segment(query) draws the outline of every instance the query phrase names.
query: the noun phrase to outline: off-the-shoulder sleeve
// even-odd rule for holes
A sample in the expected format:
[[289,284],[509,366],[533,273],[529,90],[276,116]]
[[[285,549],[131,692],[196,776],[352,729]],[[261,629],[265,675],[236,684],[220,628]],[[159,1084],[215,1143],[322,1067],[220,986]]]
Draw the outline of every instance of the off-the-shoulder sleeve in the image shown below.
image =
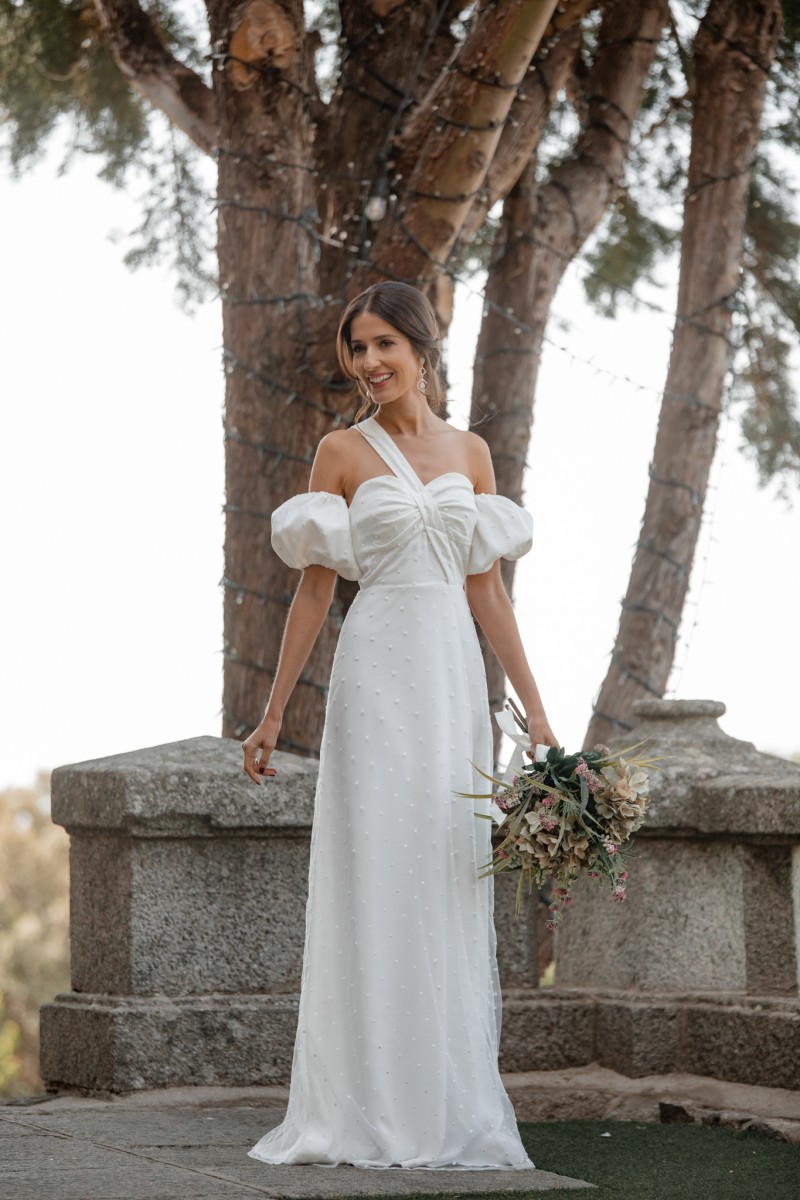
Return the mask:
[[533,521],[529,512],[505,496],[479,493],[475,497],[478,513],[471,546],[466,574],[480,574],[486,572],[498,558],[518,559],[531,549]]
[[313,491],[292,496],[273,511],[271,519],[271,545],[285,563],[291,567],[301,569],[313,564],[319,564],[333,569],[348,580],[358,580],[362,573],[356,561],[351,536],[348,507],[343,497],[326,491]]

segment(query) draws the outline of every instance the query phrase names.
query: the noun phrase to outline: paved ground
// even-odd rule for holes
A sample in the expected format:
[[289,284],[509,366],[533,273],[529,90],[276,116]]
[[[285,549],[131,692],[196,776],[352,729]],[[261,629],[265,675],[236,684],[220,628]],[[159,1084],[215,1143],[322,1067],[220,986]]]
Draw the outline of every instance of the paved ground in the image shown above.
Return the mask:
[[[306,1166],[272,1167],[247,1157],[247,1150],[282,1118],[287,1094],[284,1088],[182,1088],[138,1093],[112,1098],[88,1098],[65,1094],[0,1103],[0,1200],[231,1200],[251,1195],[286,1200],[415,1195],[543,1191],[556,1188],[586,1191],[595,1185],[542,1170],[461,1172],[392,1170],[376,1171],[344,1166],[333,1168]],[[631,1080],[595,1066],[570,1071],[503,1076],[519,1120],[575,1119],[688,1120],[756,1127],[768,1135],[800,1143],[800,1093],[739,1085],[685,1075]]]
[[312,1197],[349,1197],[461,1194],[468,1190],[484,1193],[545,1190],[556,1188],[585,1190],[593,1185],[540,1170],[460,1172],[413,1170],[368,1170],[347,1166],[269,1166],[247,1157],[247,1150],[283,1117],[282,1089],[197,1089],[152,1092],[103,1101],[64,1096],[37,1104],[0,1106],[0,1199],[5,1200],[187,1200],[233,1200],[249,1196],[307,1200]]

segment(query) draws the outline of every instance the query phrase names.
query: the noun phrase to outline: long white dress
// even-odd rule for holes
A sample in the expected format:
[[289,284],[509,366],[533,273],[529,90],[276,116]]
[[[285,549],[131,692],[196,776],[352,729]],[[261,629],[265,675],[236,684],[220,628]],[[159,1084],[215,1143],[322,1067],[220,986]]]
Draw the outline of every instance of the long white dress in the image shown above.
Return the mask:
[[476,878],[490,856],[491,823],[474,816],[490,803],[460,797],[456,791],[483,792],[487,785],[471,764],[491,770],[492,744],[485,671],[464,587],[466,574],[485,572],[498,557],[518,558],[531,548],[531,515],[504,496],[476,494],[468,477],[449,471],[424,485],[387,432],[371,417],[357,426],[392,472],[363,482],[349,507],[343,498],[323,491],[295,495],[272,514],[272,545],[293,568],[320,562],[361,585],[344,620],[334,656],[321,749],[311,842],[301,992],[287,1113],[282,1123],[262,1137],[247,1154],[263,1162],[462,1170],[531,1168],[498,1067],[501,1010],[491,878]]

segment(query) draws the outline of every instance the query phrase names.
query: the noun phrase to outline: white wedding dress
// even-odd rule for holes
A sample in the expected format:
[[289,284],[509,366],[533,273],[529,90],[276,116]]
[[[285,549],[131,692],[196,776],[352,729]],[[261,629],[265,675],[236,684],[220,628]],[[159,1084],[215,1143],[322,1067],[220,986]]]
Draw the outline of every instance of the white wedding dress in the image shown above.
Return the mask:
[[501,1005],[493,914],[493,879],[476,877],[490,856],[491,823],[473,815],[491,803],[459,797],[457,791],[484,792],[487,784],[470,764],[491,771],[492,746],[485,671],[464,587],[466,574],[485,572],[498,557],[518,558],[530,549],[532,522],[527,511],[503,496],[476,494],[466,475],[447,471],[424,486],[387,432],[371,417],[356,426],[391,471],[362,483],[349,509],[343,497],[322,491],[295,495],[272,514],[272,545],[283,560],[297,569],[318,562],[361,584],[341,628],[329,686],[312,831],[301,992],[287,1113],[247,1154],[263,1162],[461,1170],[532,1168],[498,1069]]

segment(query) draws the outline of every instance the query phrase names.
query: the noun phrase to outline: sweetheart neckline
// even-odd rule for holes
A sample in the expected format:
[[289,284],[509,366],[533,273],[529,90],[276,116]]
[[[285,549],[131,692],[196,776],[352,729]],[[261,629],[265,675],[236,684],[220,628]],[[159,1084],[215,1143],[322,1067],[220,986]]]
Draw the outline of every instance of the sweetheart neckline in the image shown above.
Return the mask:
[[[396,474],[390,472],[370,477],[359,484],[348,507],[348,511],[352,508],[362,489],[371,483],[384,480],[392,480],[402,484],[403,482]],[[473,481],[464,472],[456,471],[447,471],[434,477],[426,483],[420,482],[421,486],[426,489],[443,478],[452,477],[459,477],[467,483],[475,495]]]

